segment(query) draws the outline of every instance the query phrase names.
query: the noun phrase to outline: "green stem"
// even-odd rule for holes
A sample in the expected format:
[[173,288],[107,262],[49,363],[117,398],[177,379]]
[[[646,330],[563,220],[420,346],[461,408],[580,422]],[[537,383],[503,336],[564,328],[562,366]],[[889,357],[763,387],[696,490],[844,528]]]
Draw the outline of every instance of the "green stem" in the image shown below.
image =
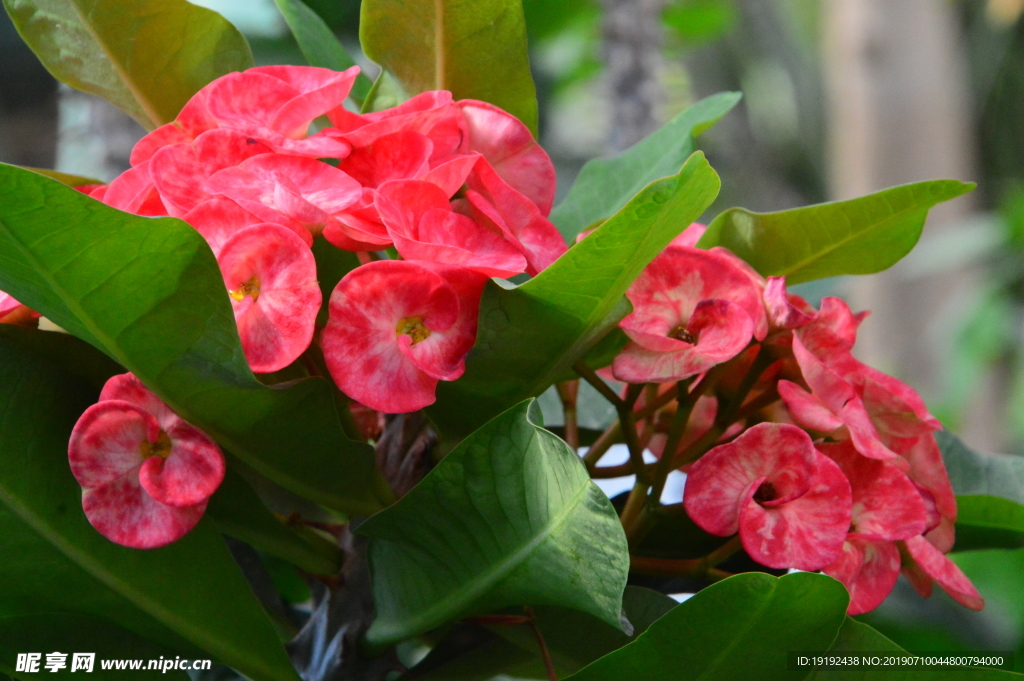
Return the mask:
[[643,384],[631,384],[627,389],[625,400],[619,400],[617,407],[623,438],[629,450],[630,459],[639,481],[649,486],[651,481],[643,459],[643,450],[639,442],[633,408],[636,401],[643,390]]
[[555,385],[562,403],[564,420],[564,429],[565,441],[574,451],[579,449],[579,435],[577,417],[577,405],[578,381],[568,381]]
[[583,458],[584,463],[587,465],[588,469],[593,470],[595,466],[612,445],[618,442],[621,437],[621,424],[616,420],[592,444]]
[[573,364],[573,369],[586,381],[598,391],[601,395],[618,409],[623,403],[623,401],[608,384],[595,373],[590,367],[581,360]]
[[636,522],[645,504],[649,485],[641,481],[638,477],[628,497],[625,505],[620,516],[620,520],[625,530],[628,537],[633,526]]

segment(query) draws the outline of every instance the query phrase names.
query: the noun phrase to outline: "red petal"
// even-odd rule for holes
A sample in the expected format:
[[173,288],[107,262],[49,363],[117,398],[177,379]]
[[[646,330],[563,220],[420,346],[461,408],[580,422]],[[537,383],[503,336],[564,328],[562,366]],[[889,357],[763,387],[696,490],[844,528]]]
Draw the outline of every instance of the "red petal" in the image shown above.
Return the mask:
[[156,441],[161,429],[153,415],[130,403],[122,400],[106,400],[90,406],[81,416],[73,429],[69,444],[69,460],[72,472],[82,487],[89,488],[96,487],[135,472],[143,462],[143,448],[148,442]]
[[178,540],[190,531],[200,520],[206,508],[206,500],[194,506],[180,508],[161,504],[142,489],[136,476],[127,475],[101,486],[83,491],[83,509],[90,523],[104,536],[114,542],[128,547],[144,549],[157,548]]
[[398,132],[380,137],[367,146],[356,149],[346,158],[342,160],[338,167],[349,175],[364,187],[376,188],[389,180],[418,179],[429,171],[428,161],[434,148],[428,137],[419,133],[407,132]]
[[687,478],[683,499],[687,514],[701,527],[712,534],[727,536],[735,533],[739,527],[740,509],[761,483],[769,481],[775,489],[779,500],[793,499],[807,492],[816,468],[817,454],[808,434],[792,425],[762,423],[751,428],[731,442],[714,448],[691,466]]
[[183,220],[195,228],[204,238],[210,246],[215,256],[219,255],[225,242],[240,229],[263,222],[260,218],[245,210],[229,199],[218,197],[203,202],[183,216]]
[[162,216],[168,214],[152,181],[148,162],[144,162],[124,172],[112,181],[103,194],[103,201],[108,205],[123,211],[139,215],[152,216]]
[[840,443],[819,445],[819,450],[838,464],[851,484],[853,497],[853,509],[852,524],[856,533],[890,541],[908,538],[922,534],[927,526],[928,513],[920,494],[906,474],[891,464],[862,456],[849,441]]
[[464,115],[468,124],[470,150],[481,153],[504,181],[535,204],[544,217],[550,213],[555,193],[556,177],[553,165],[547,154],[534,139],[527,126],[510,114],[492,104],[475,100],[462,100],[457,103]]
[[147,412],[155,417],[160,428],[166,431],[176,425],[180,419],[168,406],[148,389],[131,372],[110,377],[105,384],[99,396],[100,402],[111,400],[119,400],[127,402]]
[[232,300],[244,352],[252,370],[258,373],[265,373],[282,369],[300,356],[312,340],[315,319],[322,301],[322,294],[317,283],[315,259],[303,240],[290,230],[278,225],[264,224],[245,228],[238,232],[225,243],[218,260],[227,290],[237,290],[254,277],[259,281],[260,289],[255,301],[248,295],[240,301]]
[[442,374],[458,360],[452,358],[466,346],[464,325],[457,324],[460,320],[459,296],[453,286],[440,275],[421,265],[407,261],[376,261],[360,267],[345,276],[331,295],[329,321],[324,331],[322,343],[328,367],[339,388],[351,397],[373,409],[387,413],[401,413],[418,410],[432,403],[437,379],[429,375],[400,349],[397,328],[404,319],[418,317],[431,335],[416,345],[433,340],[425,359],[435,363],[429,366],[434,374]]
[[895,586],[900,572],[900,554],[894,542],[873,539],[857,534],[849,534],[843,548],[843,552],[835,562],[823,568],[823,572],[843,582],[850,594],[850,603],[847,615],[858,615],[872,610],[882,603]]
[[823,433],[830,433],[843,426],[843,421],[831,411],[814,395],[805,391],[794,383],[784,380],[779,380],[777,389],[790,415],[795,423],[809,429]]
[[957,602],[972,610],[980,610],[984,608],[984,601],[978,591],[957,565],[950,560],[923,537],[919,536],[905,540],[906,549],[916,564],[925,574],[936,582]]
[[757,489],[752,486],[747,492],[740,511],[739,533],[745,550],[755,561],[772,568],[794,568],[802,570],[817,570],[835,561],[840,553],[850,524],[851,512],[851,498],[850,485],[837,465],[825,456],[815,452],[817,465],[806,493],[783,502],[772,505],[758,503],[753,497]]
[[144,490],[158,502],[176,507],[190,507],[203,502],[213,494],[222,482],[225,471],[225,463],[220,448],[200,430],[182,420],[167,433],[171,443],[171,450],[166,459],[152,455],[142,464],[138,475],[139,481]]

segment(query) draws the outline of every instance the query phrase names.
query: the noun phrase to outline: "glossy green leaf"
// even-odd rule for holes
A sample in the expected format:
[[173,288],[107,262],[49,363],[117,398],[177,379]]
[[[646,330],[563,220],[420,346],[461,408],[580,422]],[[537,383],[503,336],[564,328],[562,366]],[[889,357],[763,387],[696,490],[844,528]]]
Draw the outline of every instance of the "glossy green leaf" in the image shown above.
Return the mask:
[[752,678],[764,681],[803,679],[806,672],[788,672],[786,652],[792,650],[826,650],[835,638],[845,618],[849,596],[841,583],[827,576],[811,573],[797,573],[778,578],[759,573],[745,573],[721,581],[699,592],[656,622],[634,642],[595,662],[568,679],[572,681],[620,681],[624,679],[643,679],[647,681],[731,681]]
[[198,426],[254,469],[301,495],[343,512],[364,513],[376,511],[389,492],[375,468],[372,448],[345,439],[327,382],[320,378],[307,379],[284,388],[267,388],[254,378],[245,361],[232,312],[214,256],[200,235],[182,221],[170,218],[144,218],[117,211],[40,175],[0,164],[0,288],[104,352],[131,371],[185,419]]
[[952,486],[957,495],[984,495],[998,497],[1024,505],[1024,457],[1012,455],[978,452],[968,447],[954,435],[948,431],[943,430],[935,433]]
[[1024,505],[1000,497],[981,495],[957,496],[956,544],[953,551],[962,551],[992,548],[1024,548]]
[[[652,590],[628,585],[623,594],[623,613],[633,627],[633,635],[628,635],[585,613],[552,606],[542,606],[534,609],[537,627],[542,633],[559,676],[564,677],[634,640],[654,622],[678,604],[671,598]],[[536,638],[528,626],[489,626],[493,636],[460,655],[449,656],[444,640],[410,673],[418,681],[485,681],[501,674],[517,678],[546,678]],[[513,608],[506,614],[517,614]]]
[[[31,681],[46,673],[46,678],[80,678],[84,673],[89,675],[85,678],[107,681],[128,681],[164,678],[175,681],[188,681],[189,677],[185,671],[173,670],[163,673],[159,669],[147,670],[148,662],[163,657],[174,662],[176,656],[174,650],[142,638],[106,620],[71,612],[49,612],[11,617],[0,616],[0,669],[23,681]],[[42,653],[38,672],[15,672],[16,655],[30,651]],[[102,660],[143,660],[142,670],[103,670]],[[75,652],[96,654],[91,673],[81,669],[71,672]],[[66,653],[66,667],[54,673],[45,668],[46,654],[53,651]],[[195,658],[189,658],[188,663],[192,663]]]
[[[946,681],[1012,681],[1016,679],[1024,679],[1022,675],[1007,671],[982,668],[954,668],[948,667],[912,670],[906,667],[881,667],[868,670],[835,666],[813,670],[807,677],[807,681],[904,681],[908,678],[931,678]],[[829,652],[865,652],[898,654],[907,652],[878,631],[867,625],[851,618],[846,618]]]
[[101,180],[61,172],[55,170],[31,167],[27,166],[21,166],[24,168],[51,178],[71,187],[78,187],[97,184],[104,184]]
[[367,520],[356,532],[371,539],[369,553],[377,616],[367,635],[370,643],[388,644],[431,629],[452,620],[515,605],[557,605],[589,613],[612,626],[619,626],[621,601],[629,566],[625,537],[612,505],[589,477],[580,459],[565,443],[528,419],[533,400],[520,403],[486,424],[440,462],[414,489],[392,506]]
[[[351,56],[321,17],[301,0],[274,0],[289,27],[309,65],[341,71],[356,65]],[[358,103],[362,104],[373,82],[364,74],[360,73],[353,85],[350,97]]]
[[952,180],[937,180],[898,186],[851,200],[820,204],[773,213],[755,213],[739,208],[727,210],[712,220],[698,247],[724,246],[746,261],[764,276],[785,276],[789,285],[822,278],[846,274],[869,274],[887,269],[909,253],[920,237],[929,208],[971,191],[976,185]]
[[428,410],[446,438],[456,440],[524,398],[540,395],[550,384],[563,379],[573,363],[590,350],[630,309],[623,295],[631,283],[654,257],[714,200],[720,185],[719,178],[699,151],[689,158],[679,174],[652,182],[613,217],[533,279],[515,289],[506,289],[492,282],[485,290],[476,345],[469,355],[465,374],[457,382],[438,384],[438,403]]
[[125,372],[124,368],[87,343],[71,335],[57,332],[42,331],[31,328],[8,324],[0,324],[0,339],[22,351],[57,365],[63,370],[86,381],[99,391],[110,377]]
[[725,92],[701,100],[684,111],[643,140],[615,156],[591,160],[584,165],[566,196],[552,211],[550,218],[570,243],[579,233],[596,222],[610,217],[618,211],[648,184],[660,178],[677,173],[684,162],[696,150],[695,139],[730,111],[740,101],[741,93]]
[[81,490],[67,465],[67,442],[76,420],[98,395],[94,387],[0,338],[0,531],[4,549],[0,569],[0,616],[9,617],[72,610],[90,616],[104,618],[143,637],[200,658],[202,650],[257,681],[296,681],[296,677],[277,635],[213,526],[206,519],[180,541],[160,549],[142,551],[118,546],[96,533],[81,511]]
[[77,89],[103,97],[123,110],[145,127],[151,129],[173,120],[191,96],[209,82],[230,72],[243,70],[254,65],[249,46],[238,30],[217,13],[182,0],[2,0],[21,36],[48,70],[59,80]]
[[398,77],[407,91],[414,94],[429,90],[450,90],[457,99],[475,99],[490,102],[516,116],[537,133],[537,99],[528,59],[526,29],[521,0],[362,0],[359,37],[367,56]]
[[341,556],[339,547],[322,538],[306,528],[290,528],[283,525],[266,507],[252,488],[238,473],[228,470],[223,483],[210,500],[207,513],[220,531],[245,542],[257,549],[290,562],[311,574],[334,575],[340,570]]

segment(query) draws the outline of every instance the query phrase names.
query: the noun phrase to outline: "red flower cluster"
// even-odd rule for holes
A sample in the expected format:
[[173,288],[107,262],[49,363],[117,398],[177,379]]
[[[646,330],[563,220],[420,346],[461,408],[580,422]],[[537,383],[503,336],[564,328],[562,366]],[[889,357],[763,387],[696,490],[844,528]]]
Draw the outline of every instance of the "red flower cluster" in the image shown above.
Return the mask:
[[[680,382],[681,401],[690,389],[706,391],[692,396],[689,428],[674,452],[665,452],[665,423],[673,419],[656,415],[640,425],[641,433],[650,425],[662,433],[646,438],[657,456],[674,456],[688,473],[683,502],[690,517],[707,532],[721,536],[737,535],[750,557],[769,567],[821,570],[845,583],[851,594],[851,615],[876,608],[894,587],[901,568],[922,595],[930,595],[933,580],[964,606],[979,610],[984,604],[975,587],[945,555],[952,547],[956,502],[933,432],[941,427],[912,388],[856,360],[851,352],[862,315],[854,315],[840,299],[825,298],[819,311],[786,290],[783,278],[764,279],[725,249],[700,250],[692,246],[704,228],[695,224],[650,264],[626,294],[635,310],[619,324],[631,340],[611,365],[615,378],[631,383]],[[711,431],[713,440],[700,450],[700,439]],[[719,408],[727,399],[734,405],[729,415]]]
[[[341,389],[357,401],[382,412],[411,412],[433,403],[436,381],[458,379],[475,336],[479,296],[488,277],[537,273],[565,252],[565,244],[547,217],[554,197],[555,175],[550,160],[521,121],[489,104],[472,100],[454,101],[448,91],[425,92],[394,108],[362,115],[342,107],[358,71],[355,67],[341,73],[313,67],[271,66],[230,74],[210,83],[190,100],[176,120],[148,134],[133,149],[130,168],[107,187],[91,188],[88,193],[112,206],[142,215],[169,215],[183,218],[205,237],[217,257],[234,310],[245,355],[254,372],[277,372],[297,359],[312,342],[321,298],[311,246],[318,236],[339,248],[365,254],[393,248],[400,258],[369,262],[346,275],[332,294],[322,344],[330,372]],[[325,115],[332,125],[309,135],[312,121]]]

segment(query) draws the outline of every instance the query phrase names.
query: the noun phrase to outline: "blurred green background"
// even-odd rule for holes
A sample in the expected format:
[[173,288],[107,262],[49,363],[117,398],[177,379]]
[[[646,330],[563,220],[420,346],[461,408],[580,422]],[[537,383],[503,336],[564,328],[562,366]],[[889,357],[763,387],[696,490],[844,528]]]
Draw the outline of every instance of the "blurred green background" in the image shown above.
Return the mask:
[[[798,287],[810,299],[842,294],[857,308],[875,311],[862,328],[858,352],[861,358],[915,386],[947,427],[977,449],[1024,455],[1024,0],[603,0],[523,0],[540,103],[542,140],[558,168],[560,194],[565,192],[583,162],[627,145],[699,98],[724,90],[743,91],[742,104],[702,139],[702,146],[723,180],[723,191],[707,218],[732,205],[767,211],[855,196],[895,184],[942,177],[977,181],[977,191],[935,211],[916,252],[890,271],[871,277],[828,280]],[[18,38],[6,15],[0,14],[0,161],[62,170],[108,180],[122,170],[141,128],[105,103],[57,85]],[[884,606],[864,619],[910,650],[1018,650],[1018,669],[1024,669],[1024,553],[1023,549],[955,554],[955,558],[989,602],[982,614],[965,610],[941,593],[922,601],[903,580]],[[249,37],[259,63],[304,63],[272,0],[204,0],[198,3],[221,12]],[[307,0],[374,76],[358,48],[359,0]]]

